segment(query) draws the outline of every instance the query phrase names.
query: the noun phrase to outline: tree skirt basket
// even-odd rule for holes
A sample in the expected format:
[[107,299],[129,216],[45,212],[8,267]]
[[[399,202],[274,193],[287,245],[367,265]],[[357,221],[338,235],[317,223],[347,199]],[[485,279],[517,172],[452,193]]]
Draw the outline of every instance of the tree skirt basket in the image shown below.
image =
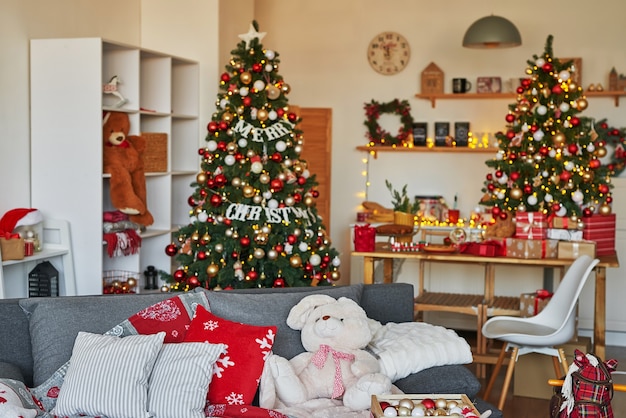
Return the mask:
[[168,154],[167,150],[168,146],[168,138],[166,133],[144,132],[140,134],[146,141],[146,149],[143,154],[144,168],[144,172],[148,173],[153,172],[167,172],[168,167]]

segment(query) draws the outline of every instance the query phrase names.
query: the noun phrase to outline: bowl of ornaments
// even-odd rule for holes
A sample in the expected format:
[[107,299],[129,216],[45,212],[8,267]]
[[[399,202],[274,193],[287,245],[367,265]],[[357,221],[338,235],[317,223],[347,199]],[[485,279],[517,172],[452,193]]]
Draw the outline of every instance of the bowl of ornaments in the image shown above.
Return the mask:
[[400,395],[372,396],[370,415],[374,418],[394,417],[403,416],[409,417],[432,416],[444,416],[468,418],[479,418],[480,414],[466,395],[462,394],[402,394]]

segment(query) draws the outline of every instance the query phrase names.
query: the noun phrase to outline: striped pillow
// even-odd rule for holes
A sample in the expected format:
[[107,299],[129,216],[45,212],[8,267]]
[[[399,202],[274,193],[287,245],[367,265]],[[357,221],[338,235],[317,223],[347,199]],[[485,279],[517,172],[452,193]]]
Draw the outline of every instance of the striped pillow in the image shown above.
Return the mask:
[[147,411],[148,383],[150,375],[163,343],[165,332],[149,335],[133,335],[122,338],[113,336],[79,332],[75,342],[69,366],[55,406],[52,413],[57,415],[64,416],[83,414],[93,416],[106,416],[118,418],[147,418],[151,415]]
[[175,344],[164,344],[154,366],[149,382],[148,399],[148,409],[155,417],[172,418],[205,418],[204,410],[206,402],[206,396],[212,377],[213,364],[226,348],[223,344],[196,343],[179,343]]

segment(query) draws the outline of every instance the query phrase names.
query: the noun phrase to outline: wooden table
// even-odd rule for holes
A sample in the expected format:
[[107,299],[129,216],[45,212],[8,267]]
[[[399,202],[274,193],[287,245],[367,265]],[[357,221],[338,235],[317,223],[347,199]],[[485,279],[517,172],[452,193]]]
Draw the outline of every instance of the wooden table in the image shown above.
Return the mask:
[[[419,295],[423,295],[425,262],[458,263],[465,263],[483,266],[485,271],[484,282],[484,300],[487,305],[494,300],[495,266],[510,266],[515,267],[522,266],[552,268],[560,269],[562,278],[564,269],[571,264],[573,260],[563,259],[524,259],[505,257],[488,257],[454,253],[404,252],[393,252],[382,247],[378,242],[376,252],[352,252],[352,256],[360,256],[364,258],[363,280],[365,284],[374,284],[374,262],[381,259],[384,263],[384,283],[391,283],[393,279],[393,259],[400,259],[418,260],[419,264]],[[594,326],[593,335],[594,353],[601,358],[605,358],[606,308],[606,268],[616,268],[620,266],[616,255],[598,257],[600,261],[595,270]]]

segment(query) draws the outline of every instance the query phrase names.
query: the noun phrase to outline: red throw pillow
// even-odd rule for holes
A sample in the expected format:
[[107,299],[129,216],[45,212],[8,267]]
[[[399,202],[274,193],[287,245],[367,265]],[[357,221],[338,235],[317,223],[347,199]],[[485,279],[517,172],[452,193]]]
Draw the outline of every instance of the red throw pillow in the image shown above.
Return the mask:
[[277,327],[273,326],[254,326],[230,321],[216,316],[201,306],[198,306],[184,340],[186,342],[198,342],[221,343],[226,344],[226,351],[218,358],[213,367],[213,376],[209,389],[207,398],[210,404],[250,405],[254,398],[263,369],[265,360],[270,353],[272,348]]
[[180,297],[176,296],[156,303],[140,311],[129,318],[128,319],[138,334],[148,335],[157,333],[162,331],[166,332],[164,343],[175,343],[182,342],[192,318],[190,318],[188,311]]

